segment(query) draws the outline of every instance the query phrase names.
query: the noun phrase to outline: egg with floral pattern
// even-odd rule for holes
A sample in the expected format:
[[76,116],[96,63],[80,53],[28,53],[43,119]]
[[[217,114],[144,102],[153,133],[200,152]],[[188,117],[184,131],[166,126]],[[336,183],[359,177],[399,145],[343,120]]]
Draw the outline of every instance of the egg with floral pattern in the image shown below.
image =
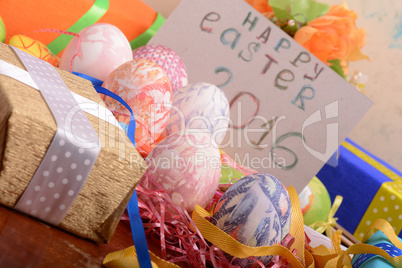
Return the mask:
[[[154,147],[158,138],[164,130],[168,120],[170,113],[172,101],[171,84],[164,70],[158,65],[148,60],[142,59],[137,59],[124,63],[112,72],[103,83],[103,87],[111,91],[121,97],[133,111],[136,123],[135,138],[137,148],[141,153],[143,148]],[[101,95],[101,96],[108,108],[114,115],[118,121],[129,125],[131,115],[128,109],[118,101],[111,97]]]
[[33,56],[42,60],[46,61],[56,67],[58,66],[59,62],[59,58],[52,53],[48,48],[46,45],[39,41],[23,35],[15,35],[9,39],[9,45],[13,46],[23,51],[28,53]]
[[162,67],[165,71],[171,82],[172,88],[172,92],[174,92],[180,88],[187,86],[188,81],[186,68],[183,62],[179,56],[171,49],[162,45],[154,44],[149,44],[138,48],[133,51],[133,59],[147,59],[156,63]]
[[133,59],[130,43],[120,29],[113,25],[105,23],[98,23],[87,27],[80,31],[78,37],[74,37],[69,43],[62,54],[59,67],[66,70],[82,73],[98,79],[104,81],[111,72],[122,64]]

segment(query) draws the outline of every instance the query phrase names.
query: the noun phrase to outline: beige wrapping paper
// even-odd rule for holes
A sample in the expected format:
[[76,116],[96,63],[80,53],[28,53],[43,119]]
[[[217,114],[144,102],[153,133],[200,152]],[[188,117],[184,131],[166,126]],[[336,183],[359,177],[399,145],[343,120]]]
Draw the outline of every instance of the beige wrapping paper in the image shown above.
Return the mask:
[[[99,242],[106,242],[110,240],[133,191],[145,171],[145,163],[125,134],[123,130],[92,115],[86,114],[89,120],[98,134],[102,147],[101,151],[93,169],[79,195],[66,215],[58,226],[59,227],[79,236]],[[0,75],[0,203],[13,208],[29,183],[46,152],[57,128],[53,117],[39,91],[10,77]],[[63,70],[57,69],[66,84],[71,91],[95,102],[105,106],[89,81],[78,77]],[[0,43],[0,59],[23,69],[24,67],[10,47]]]

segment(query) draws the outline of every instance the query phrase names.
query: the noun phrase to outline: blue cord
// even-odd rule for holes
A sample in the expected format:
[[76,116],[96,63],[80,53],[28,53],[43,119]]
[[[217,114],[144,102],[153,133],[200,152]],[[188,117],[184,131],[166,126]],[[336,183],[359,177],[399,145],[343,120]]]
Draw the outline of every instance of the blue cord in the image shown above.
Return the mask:
[[[152,268],[150,256],[148,249],[147,242],[142,222],[139,211],[137,194],[135,190],[127,206],[128,216],[129,214],[130,224],[134,245],[136,249],[139,264],[141,268]],[[131,108],[121,97],[105,88],[102,87],[103,81],[81,73],[73,72],[74,74],[90,81],[91,81],[97,93],[103,94],[108,96],[116,100],[125,106],[129,110],[131,114],[130,121],[128,128],[127,135],[135,147],[135,123],[134,114]]]

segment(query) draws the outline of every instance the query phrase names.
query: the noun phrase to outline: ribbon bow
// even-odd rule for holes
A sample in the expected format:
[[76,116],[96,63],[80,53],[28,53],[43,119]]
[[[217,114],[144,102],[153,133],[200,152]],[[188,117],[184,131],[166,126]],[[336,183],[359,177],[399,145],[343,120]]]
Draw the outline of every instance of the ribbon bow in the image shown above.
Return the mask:
[[342,196],[337,195],[330,210],[327,221],[319,221],[309,225],[309,227],[316,230],[317,232],[322,233],[325,231],[327,236],[330,237],[332,236],[332,227],[336,227],[336,222],[339,218],[334,218],[334,214],[335,215],[343,200]]

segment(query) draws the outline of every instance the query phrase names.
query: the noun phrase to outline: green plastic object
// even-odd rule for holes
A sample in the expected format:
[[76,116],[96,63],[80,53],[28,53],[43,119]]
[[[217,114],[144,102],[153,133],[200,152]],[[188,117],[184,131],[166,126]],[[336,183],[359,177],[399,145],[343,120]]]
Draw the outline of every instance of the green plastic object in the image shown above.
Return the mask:
[[237,170],[225,164],[222,164],[221,173],[220,184],[232,184],[236,181],[244,177],[244,174]]
[[328,192],[326,188],[322,182],[318,178],[314,177],[309,183],[308,186],[310,187],[313,197],[312,202],[310,207],[303,216],[304,220],[304,224],[307,226],[319,221],[327,221],[328,217],[331,207],[331,200]]
[[0,41],[4,43],[6,38],[6,31],[4,23],[1,17],[0,18]]

